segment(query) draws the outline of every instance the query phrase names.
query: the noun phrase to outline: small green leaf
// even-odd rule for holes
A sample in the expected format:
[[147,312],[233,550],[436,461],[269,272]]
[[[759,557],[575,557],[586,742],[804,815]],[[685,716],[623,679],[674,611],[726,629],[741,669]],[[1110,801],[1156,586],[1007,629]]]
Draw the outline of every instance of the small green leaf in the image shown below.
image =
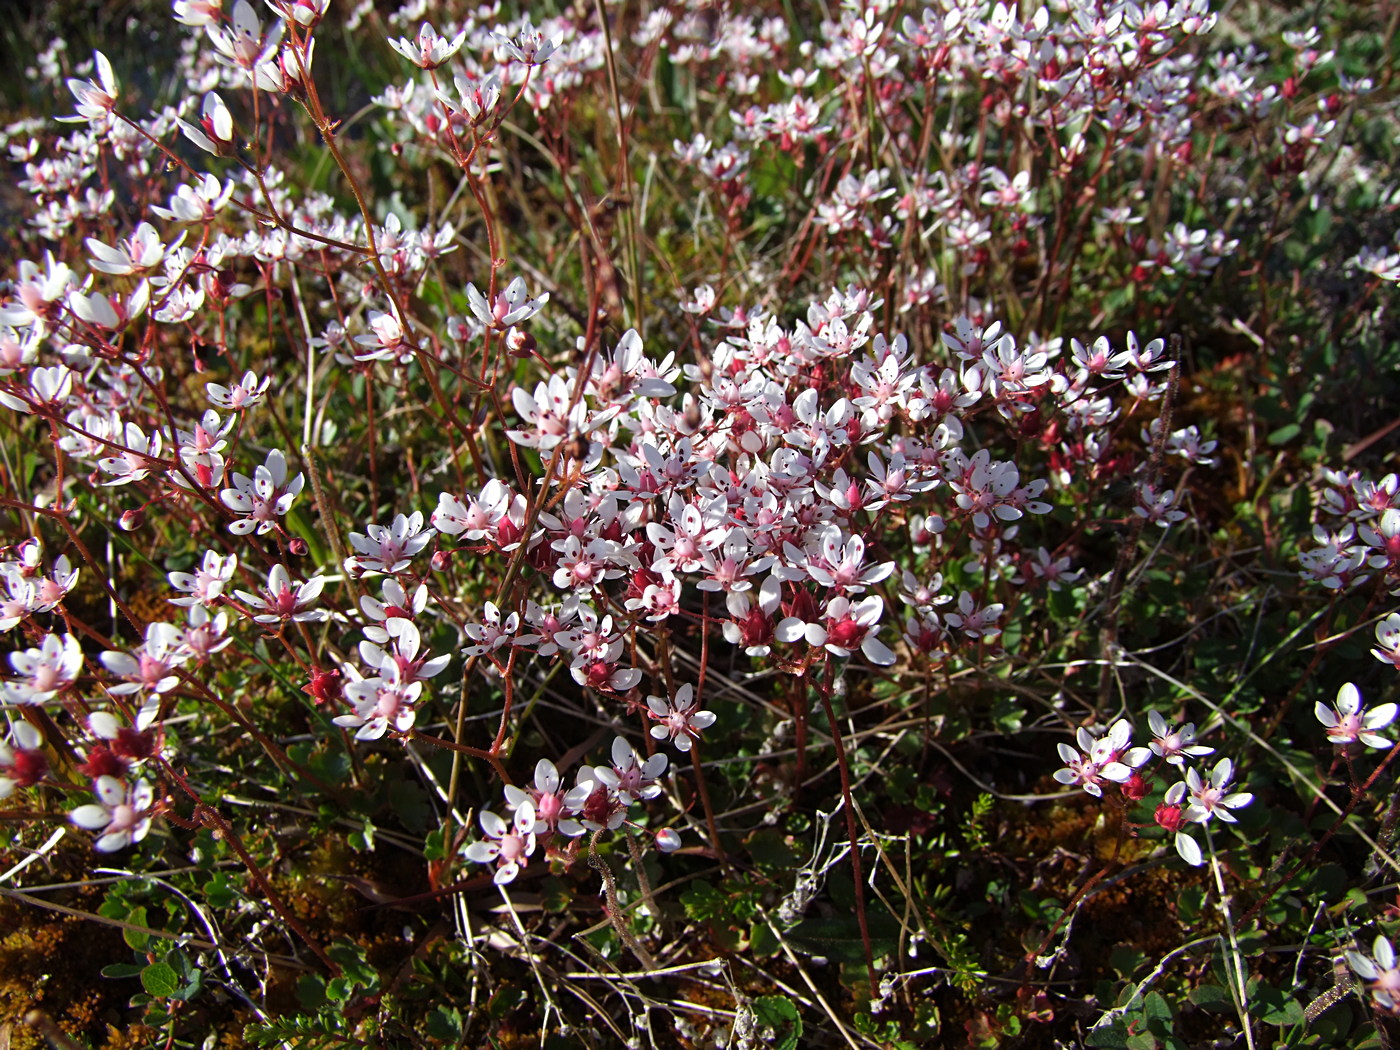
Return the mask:
[[167,998],[173,996],[179,989],[179,979],[175,969],[163,962],[158,962],[145,967],[140,974],[143,986],[150,995],[157,998]]
[[796,1050],[803,1031],[802,1022],[796,1006],[790,999],[782,996],[766,996],[753,1000],[751,1005],[760,1026],[772,1029],[775,1035],[766,1045],[776,1050]]
[[[123,937],[128,946],[137,951],[144,951],[150,939],[150,935],[140,931],[129,929],[123,929]],[[145,926],[149,925],[146,908],[142,906],[138,906],[131,909],[126,916],[125,921],[135,925]]]
[[454,1007],[437,1007],[428,1014],[426,1020],[426,1032],[430,1037],[441,1041],[454,1043],[460,1039],[463,1031],[463,1019],[460,1011]]

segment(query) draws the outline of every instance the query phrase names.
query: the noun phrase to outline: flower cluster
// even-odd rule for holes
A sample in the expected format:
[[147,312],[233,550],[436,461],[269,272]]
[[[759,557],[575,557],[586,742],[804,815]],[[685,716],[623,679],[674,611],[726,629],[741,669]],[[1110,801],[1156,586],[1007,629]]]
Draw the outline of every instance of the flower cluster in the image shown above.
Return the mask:
[[1251,803],[1253,794],[1229,790],[1235,767],[1229,758],[1220,758],[1206,775],[1190,762],[1213,753],[1214,749],[1196,743],[1196,730],[1191,722],[1175,728],[1159,712],[1151,710],[1148,719],[1153,739],[1147,747],[1131,747],[1132,725],[1125,719],[1118,719],[1099,737],[1083,726],[1077,730],[1078,749],[1062,742],[1057,748],[1066,765],[1053,774],[1061,784],[1080,786],[1091,795],[1102,798],[1105,783],[1116,783],[1125,799],[1135,802],[1145,798],[1152,792],[1152,773],[1143,769],[1154,756],[1158,761],[1156,772],[1165,772],[1169,766],[1183,778],[1169,785],[1154,813],[1155,823],[1173,835],[1179,856],[1195,867],[1204,862],[1199,845],[1185,830],[1190,824],[1205,825],[1214,819],[1233,824],[1236,820],[1232,812]]

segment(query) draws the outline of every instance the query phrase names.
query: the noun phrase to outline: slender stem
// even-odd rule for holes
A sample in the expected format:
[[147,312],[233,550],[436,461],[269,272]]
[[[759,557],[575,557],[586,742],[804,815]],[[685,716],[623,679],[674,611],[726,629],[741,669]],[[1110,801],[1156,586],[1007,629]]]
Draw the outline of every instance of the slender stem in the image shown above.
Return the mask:
[[878,985],[875,972],[873,950],[865,909],[864,881],[860,854],[859,833],[851,787],[850,771],[842,734],[831,697],[836,668],[828,652],[821,694],[831,728],[832,737],[836,751],[852,861],[857,919],[867,963],[868,975],[872,997],[878,997]]

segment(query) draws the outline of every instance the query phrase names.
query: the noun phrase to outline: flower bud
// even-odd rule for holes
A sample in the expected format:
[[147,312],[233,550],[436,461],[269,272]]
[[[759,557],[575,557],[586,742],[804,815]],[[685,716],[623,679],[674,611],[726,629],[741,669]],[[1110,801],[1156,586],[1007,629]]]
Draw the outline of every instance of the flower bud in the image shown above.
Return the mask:
[[1169,832],[1178,832],[1185,822],[1184,813],[1182,806],[1164,803],[1155,808],[1154,819],[1157,824]]
[[439,549],[433,553],[430,560],[430,564],[433,571],[440,572],[446,572],[451,565],[452,555],[451,551]]
[[119,527],[124,531],[133,532],[140,528],[145,522],[145,514],[143,508],[134,508],[123,512],[119,519]]
[[680,835],[673,829],[669,828],[657,829],[654,837],[657,848],[664,853],[672,853],[681,848],[682,842]]
[[1121,784],[1122,795],[1133,801],[1139,801],[1149,793],[1151,786],[1150,781],[1138,772],[1134,772],[1127,781]]
[[527,358],[535,355],[537,348],[537,344],[533,335],[512,326],[505,338],[507,349],[510,355],[517,358]]
[[289,542],[288,547],[291,554],[298,557],[304,556],[308,553],[309,547],[306,541],[300,537],[293,537]]

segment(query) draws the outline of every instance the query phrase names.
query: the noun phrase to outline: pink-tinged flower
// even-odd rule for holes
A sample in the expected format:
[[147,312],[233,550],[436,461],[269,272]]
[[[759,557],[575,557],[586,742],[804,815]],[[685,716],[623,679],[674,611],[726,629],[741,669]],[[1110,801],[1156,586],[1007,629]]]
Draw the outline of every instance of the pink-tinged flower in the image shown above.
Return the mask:
[[205,385],[211,403],[217,407],[231,411],[239,411],[254,407],[262,403],[271,383],[271,375],[260,378],[253,371],[246,371],[238,382],[229,387],[212,382]]
[[0,323],[22,329],[33,328],[42,334],[48,331],[48,322],[56,317],[70,289],[76,282],[73,272],[65,263],[58,262],[49,251],[45,256],[44,268],[29,260],[20,260],[12,286],[13,300],[0,308]]
[[468,845],[462,853],[467,859],[477,863],[494,863],[498,866],[492,880],[498,886],[510,883],[527,864],[537,845],[535,809],[528,800],[516,806],[510,825],[490,810],[482,810],[478,821],[486,838]]
[[399,320],[390,314],[371,310],[368,322],[372,331],[354,338],[354,343],[363,349],[355,353],[354,359],[362,362],[379,360],[392,361],[406,365],[412,361],[419,349],[419,345],[405,330]]
[[546,39],[538,29],[527,26],[514,38],[506,37],[501,31],[491,34],[496,43],[498,56],[503,55],[530,66],[542,65],[554,54],[562,42],[562,34]]
[[1400,1010],[1400,971],[1392,945],[1385,936],[1378,936],[1373,943],[1371,956],[1354,951],[1348,951],[1345,956],[1353,972],[1369,983],[1373,1001],[1382,1009],[1393,1012]]
[[1320,701],[1315,704],[1315,715],[1325,728],[1329,737],[1335,745],[1342,746],[1358,742],[1375,749],[1389,748],[1393,742],[1374,731],[1390,724],[1397,714],[1397,705],[1393,703],[1382,704],[1362,714],[1362,697],[1355,684],[1347,683],[1338,690],[1334,709]]
[[1149,710],[1148,715],[1149,726],[1154,738],[1148,746],[1155,755],[1176,766],[1183,766],[1186,758],[1195,758],[1213,753],[1214,749],[1196,744],[1195,723],[1188,723],[1175,730],[1157,710]]
[[857,647],[874,664],[887,667],[895,662],[895,654],[877,639],[878,625],[883,613],[883,598],[873,594],[854,604],[843,596],[832,598],[822,612],[820,621],[806,622],[796,616],[790,616],[779,623],[774,632],[776,640],[789,643],[804,640],[811,646],[822,646],[834,655],[845,658]]
[[348,669],[356,677],[344,685],[344,696],[355,708],[354,714],[337,716],[333,720],[338,726],[357,729],[355,739],[363,741],[375,740],[383,737],[390,727],[400,733],[406,733],[411,730],[416,720],[415,704],[422,695],[424,685],[419,681],[404,683],[395,677],[395,669],[391,663],[384,675],[360,679],[352,667]]
[[367,528],[367,534],[350,533],[350,543],[357,553],[346,559],[345,570],[353,576],[365,572],[377,572],[387,574],[401,572],[410,565],[412,557],[421,552],[433,538],[436,531],[430,528],[423,531],[423,512],[416,512],[408,516],[397,514],[389,527],[371,523]]
[[286,567],[279,563],[270,570],[265,589],[257,595],[241,590],[235,591],[236,596],[255,612],[254,621],[266,625],[294,622],[321,622],[330,617],[329,611],[312,608],[324,586],[324,577],[318,575],[294,586]]
[[382,590],[383,598],[382,602],[369,595],[362,596],[360,603],[361,609],[366,617],[373,622],[364,627],[364,635],[370,642],[382,646],[399,634],[405,623],[410,622],[425,609],[428,598],[427,584],[420,584],[410,597],[396,579],[384,578]]
[[38,585],[35,581],[25,578],[14,565],[0,565],[0,579],[4,585],[4,593],[0,595],[0,632],[8,631],[41,610]]
[[570,407],[572,398],[568,383],[562,376],[555,372],[547,382],[537,384],[533,397],[520,387],[512,389],[513,406],[527,425],[523,429],[507,431],[509,437],[519,445],[539,449],[543,452],[551,450],[567,438],[584,432],[588,419],[587,409],[582,400]]
[[586,828],[578,821],[571,818],[575,811],[568,803],[567,796],[571,793],[563,787],[557,768],[547,759],[540,759],[536,766],[532,785],[524,789],[507,784],[504,789],[507,808],[513,812],[525,803],[534,807],[536,834],[542,838],[550,832],[557,832],[569,837],[576,837],[585,833]]
[[186,661],[188,655],[180,650],[181,638],[179,629],[166,622],[154,622],[147,625],[143,645],[130,651],[109,651],[100,655],[101,662],[112,674],[124,679],[122,683],[109,687],[109,692],[115,695],[143,694],[149,703],[158,695],[172,690],[179,682],[178,668]]
[[234,117],[216,90],[205,94],[199,118],[199,127],[176,117],[175,122],[185,137],[205,152],[224,157],[234,151]]
[[570,669],[571,675],[577,683],[600,692],[626,693],[641,681],[642,673],[639,669],[622,667],[616,663],[616,657],[594,658],[578,657],[571,662]]
[[461,651],[468,656],[480,656],[512,644],[517,644],[516,634],[520,619],[518,612],[512,612],[502,623],[500,610],[494,602],[488,601],[484,605],[483,623],[468,623],[463,630],[472,643]]
[[742,645],[748,656],[766,656],[771,650],[775,627],[774,614],[779,611],[781,602],[781,584],[770,575],[759,588],[756,603],[752,598],[752,591],[731,592],[725,599],[732,618],[723,623],[724,638],[732,645]]
[[43,738],[39,731],[25,721],[16,721],[11,725],[8,742],[0,742],[0,799],[8,798],[16,787],[25,788],[39,783],[48,772],[48,761],[42,750]]
[[37,362],[39,349],[43,341],[43,334],[35,328],[28,329],[22,335],[9,326],[0,328],[0,377],[23,371]]
[[650,734],[654,739],[663,740],[669,738],[679,751],[688,752],[692,746],[692,739],[698,739],[702,731],[715,723],[716,717],[712,712],[699,710],[699,703],[695,700],[693,687],[689,682],[679,687],[673,699],[651,696],[647,698],[651,715],[659,724],[651,727]]
[[621,796],[609,783],[598,777],[598,767],[584,767],[578,771],[575,786],[565,795],[565,803],[570,812],[575,814],[585,831],[617,830],[625,820],[628,807],[632,800]]
[[330,0],[268,0],[269,6],[285,20],[292,21],[305,28],[311,28],[320,22],[328,9]]
[[962,632],[967,638],[991,640],[1000,635],[1001,630],[997,623],[1005,607],[1000,603],[993,603],[979,608],[970,592],[962,591],[959,596],[956,612],[945,612],[943,617],[948,625]]
[[1125,785],[1133,775],[1133,770],[1147,761],[1150,751],[1146,748],[1129,748],[1132,729],[1126,719],[1118,719],[1103,736],[1097,738],[1083,725],[1075,732],[1078,750],[1064,743],[1057,744],[1057,749],[1066,766],[1053,773],[1054,780],[1067,785],[1079,785],[1088,793],[1096,797],[1102,797],[1102,784],[1106,781]]
[[1213,817],[1232,824],[1237,820],[1230,811],[1247,805],[1254,799],[1251,793],[1227,793],[1226,789],[1233,775],[1233,765],[1230,759],[1222,758],[1215,766],[1207,779],[1203,779],[1195,768],[1187,769],[1185,782],[1190,798],[1185,807],[1186,820],[1196,823],[1208,823]]
[[29,374],[29,390],[19,394],[0,390],[0,402],[16,412],[29,414],[35,408],[53,407],[61,409],[71,396],[74,376],[70,369],[63,364],[50,367],[33,368]]
[[233,8],[230,26],[208,24],[206,31],[210,41],[228,63],[249,72],[273,56],[281,41],[285,27],[283,22],[277,21],[265,38],[255,10],[247,0],[237,0]]
[[669,398],[677,392],[671,381],[680,373],[674,364],[674,354],[668,354],[660,365],[655,365],[645,357],[641,336],[633,329],[629,329],[621,338],[611,354],[597,354],[594,359],[586,392],[602,402],[629,405],[639,398]]
[[1174,845],[1181,858],[1192,866],[1198,867],[1205,861],[1199,845],[1184,829],[1188,821],[1186,809],[1182,804],[1187,788],[1186,783],[1178,781],[1170,787],[1165,794],[1163,803],[1157,807],[1154,816],[1155,822],[1174,837]]
[[93,791],[99,802],[80,807],[69,814],[69,819],[81,828],[102,833],[93,846],[98,852],[113,852],[143,840],[150,828],[154,795],[151,785],[143,779],[129,786],[113,776],[102,776],[93,784]]
[[885,579],[893,572],[895,565],[893,561],[864,566],[865,544],[860,535],[845,536],[839,526],[832,524],[822,529],[820,555],[807,555],[802,561],[807,573],[819,586],[831,588],[839,592],[852,594],[864,591],[867,586]]
[[40,647],[10,653],[9,660],[11,667],[20,679],[3,683],[3,693],[7,702],[21,704],[41,704],[51,699],[75,683],[83,665],[83,655],[77,639],[71,635],[46,634]]
[[388,651],[368,641],[362,641],[358,648],[362,660],[371,667],[399,682],[410,683],[429,679],[441,673],[450,664],[451,656],[447,654],[430,658],[426,652],[420,654],[421,636],[419,629],[411,620],[397,619],[391,633],[393,645]]
[[91,255],[91,265],[94,270],[114,275],[126,275],[151,270],[159,264],[168,250],[174,250],[184,238],[184,233],[167,249],[154,227],[148,222],[143,221],[130,236],[113,247],[89,237],[85,242]]
[[222,555],[213,550],[207,550],[198,569],[194,573],[172,572],[167,578],[176,590],[183,592],[188,596],[169,599],[170,603],[179,606],[197,606],[210,605],[219,598],[237,567],[238,559],[236,554]]
[[210,222],[223,208],[231,198],[233,189],[232,182],[221,184],[215,176],[206,174],[201,176],[196,186],[180,185],[169,199],[169,207],[151,206],[151,212],[166,220],[181,223]]
[[429,70],[438,68],[459,51],[466,39],[466,31],[463,30],[450,40],[439,35],[432,25],[424,22],[415,40],[403,38],[387,39],[390,46],[399,54],[422,69]]
[[1400,669],[1400,613],[1392,613],[1378,623],[1374,632],[1378,647],[1370,651],[1378,659]]
[[228,647],[233,640],[228,634],[229,617],[227,611],[221,611],[212,616],[204,606],[196,605],[189,608],[188,624],[181,634],[179,651],[188,655],[198,664],[203,665],[215,654]]
[[477,497],[469,497],[464,501],[449,493],[440,493],[438,506],[431,516],[431,524],[444,535],[460,536],[467,541],[497,539],[502,521],[509,522],[516,514],[523,525],[525,502],[522,497],[518,497],[502,482],[495,478],[488,480]]
[[1046,548],[1040,547],[1028,564],[1032,574],[1037,578],[1045,581],[1051,591],[1060,591],[1062,584],[1071,584],[1077,582],[1083,575],[1081,570],[1071,570],[1071,559],[1066,556],[1054,560]]
[[76,122],[86,121],[101,125],[108,120],[119,94],[118,86],[109,61],[100,51],[94,51],[96,79],[87,81],[69,77],[67,84],[77,103],[77,115],[56,118],[61,121]]
[[256,467],[252,480],[240,473],[234,472],[231,479],[233,487],[220,491],[221,502],[241,517],[229,525],[229,531],[238,536],[255,531],[261,536],[276,527],[278,518],[286,514],[304,486],[304,476],[299,473],[288,481],[285,454],[274,448],[268,454],[265,464]]
[[621,558],[622,550],[620,544],[600,538],[590,539],[586,545],[576,536],[571,535],[552,544],[560,554],[553,577],[553,583],[558,589],[585,591],[600,585],[606,580],[615,579],[625,575],[625,570],[614,565]]
[[646,759],[642,758],[625,738],[619,736],[614,739],[611,750],[612,766],[593,766],[594,777],[615,792],[624,805],[630,805],[636,801],[654,798],[661,793],[662,787],[659,781],[664,774],[668,765],[667,755],[659,752]]
[[1176,491],[1169,489],[1159,494],[1152,485],[1144,482],[1139,486],[1138,503],[1133,509],[1134,514],[1159,527],[1165,529],[1186,519],[1186,513],[1175,508]]
[[652,563],[651,568],[658,572],[695,572],[703,565],[706,553],[720,546],[731,531],[725,523],[726,507],[723,497],[708,500],[699,505],[688,502],[677,492],[669,497],[665,522],[647,522],[645,535],[660,554]]
[[120,454],[101,458],[98,463],[99,468],[110,477],[101,482],[105,486],[116,486],[142,480],[153,470],[163,469],[160,460],[163,450],[163,439],[160,431],[154,431],[148,439],[136,423],[127,422],[118,441],[125,447]]
[[503,331],[534,317],[550,299],[547,292],[534,299],[529,298],[524,279],[516,276],[504,289],[489,300],[472,284],[468,284],[466,291],[470,308],[477,319],[486,327]]
[[198,28],[217,23],[222,14],[222,0],[174,0],[173,7],[175,20],[185,25]]

